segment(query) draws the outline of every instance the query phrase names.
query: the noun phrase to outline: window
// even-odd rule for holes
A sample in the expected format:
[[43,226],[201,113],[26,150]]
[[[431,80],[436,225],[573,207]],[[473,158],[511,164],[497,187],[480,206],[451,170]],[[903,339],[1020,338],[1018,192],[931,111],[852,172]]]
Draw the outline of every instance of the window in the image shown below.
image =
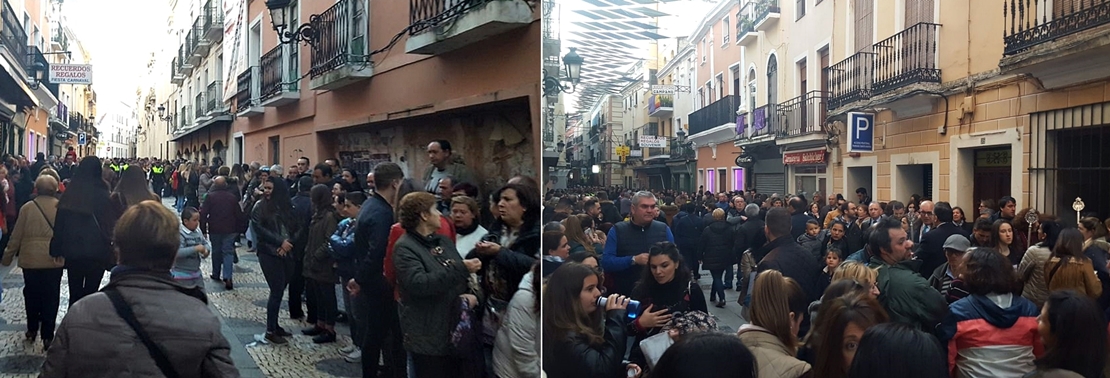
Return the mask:
[[717,100],[722,99],[725,95],[725,87],[722,74],[718,74],[716,77],[716,82],[715,84],[717,88],[718,94]]
[[[295,90],[300,73],[299,61],[299,49],[300,45],[295,43],[284,45],[289,49],[288,56],[288,68],[289,76],[286,84],[291,86],[290,90]],[[290,14],[290,18],[289,25],[300,25],[300,12],[301,10],[299,1],[294,1],[289,5],[293,10]]]
[[767,75],[768,79],[767,96],[767,103],[769,104],[777,102],[777,60],[775,55],[770,55],[768,62]]
[[806,8],[806,0],[796,0],[796,20],[800,20],[801,18],[805,16],[806,11],[805,6]]
[[756,106],[756,95],[757,91],[756,76],[756,72],[754,68],[749,71],[749,84],[748,82],[749,90],[749,106],[748,110],[749,112],[754,110]]
[[729,17],[725,16],[722,22],[722,38],[723,40],[722,47],[726,47],[729,40],[730,30],[730,26]]
[[744,168],[733,168],[733,190],[740,191],[745,189],[744,184]]
[[732,88],[731,95],[741,95],[741,89],[740,85],[741,81],[740,75],[739,66],[733,66],[730,71],[732,80]]

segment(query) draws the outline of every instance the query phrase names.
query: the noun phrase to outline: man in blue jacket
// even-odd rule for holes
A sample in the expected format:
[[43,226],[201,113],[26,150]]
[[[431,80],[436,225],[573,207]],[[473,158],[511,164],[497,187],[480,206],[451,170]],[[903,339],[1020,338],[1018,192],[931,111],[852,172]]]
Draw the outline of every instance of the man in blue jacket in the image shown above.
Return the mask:
[[674,242],[675,240],[670,228],[664,223],[654,220],[658,215],[657,199],[651,192],[641,191],[634,194],[631,200],[630,220],[619,222],[609,231],[601,262],[602,268],[613,277],[612,288],[615,293],[630,295],[636,282],[641,276],[644,268],[649,262],[648,250],[655,243],[665,241]]

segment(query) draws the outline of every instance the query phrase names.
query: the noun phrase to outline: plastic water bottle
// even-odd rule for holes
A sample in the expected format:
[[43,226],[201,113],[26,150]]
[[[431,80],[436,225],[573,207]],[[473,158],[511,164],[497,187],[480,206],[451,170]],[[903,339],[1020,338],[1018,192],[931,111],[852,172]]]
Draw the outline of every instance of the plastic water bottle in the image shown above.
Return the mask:
[[[629,299],[628,305],[626,307],[628,319],[633,319],[637,318],[641,303],[638,301]],[[607,297],[602,296],[597,299],[597,306],[603,308],[607,305]]]

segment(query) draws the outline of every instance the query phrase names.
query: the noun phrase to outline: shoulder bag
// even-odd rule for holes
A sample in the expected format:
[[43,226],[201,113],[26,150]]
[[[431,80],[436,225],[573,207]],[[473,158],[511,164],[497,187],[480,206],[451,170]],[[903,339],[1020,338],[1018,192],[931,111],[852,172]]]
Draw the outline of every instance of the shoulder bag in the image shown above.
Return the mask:
[[123,298],[119,291],[114,288],[110,288],[103,291],[110,299],[117,313],[135,332],[147,349],[149,353],[162,373],[168,378],[179,378],[180,376],[173,367],[170,361],[163,350],[153,341],[136,318],[131,307]]

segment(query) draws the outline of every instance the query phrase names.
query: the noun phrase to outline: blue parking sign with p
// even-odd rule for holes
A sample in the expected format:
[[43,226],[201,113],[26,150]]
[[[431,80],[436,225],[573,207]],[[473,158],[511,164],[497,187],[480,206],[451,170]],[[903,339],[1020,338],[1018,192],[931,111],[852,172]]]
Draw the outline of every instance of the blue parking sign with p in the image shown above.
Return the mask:
[[80,146],[86,145],[86,133],[79,133],[78,136],[78,145],[82,145]]
[[874,114],[870,113],[848,112],[849,152],[873,152],[874,120]]

